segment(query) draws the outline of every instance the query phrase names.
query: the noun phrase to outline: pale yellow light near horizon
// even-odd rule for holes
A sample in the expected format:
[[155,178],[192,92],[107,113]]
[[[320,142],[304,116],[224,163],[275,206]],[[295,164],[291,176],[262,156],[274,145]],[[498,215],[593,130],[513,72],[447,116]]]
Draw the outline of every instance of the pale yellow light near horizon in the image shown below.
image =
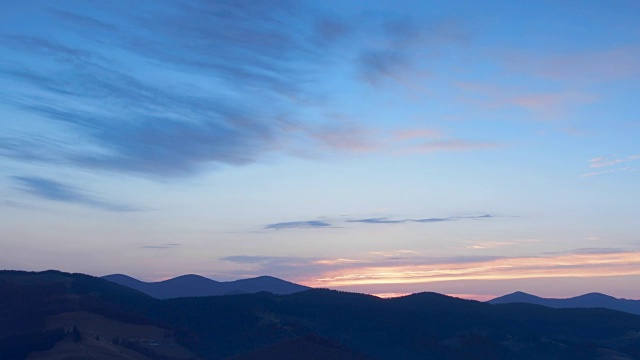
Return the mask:
[[408,265],[352,267],[344,269],[328,271],[318,277],[301,281],[305,285],[315,287],[337,287],[355,285],[406,284],[425,283],[458,280],[503,280],[533,278],[575,277],[597,277],[631,275],[640,275],[640,252],[628,252],[628,253],[582,254],[560,255],[545,257],[526,257],[497,259],[467,263],[413,264]]

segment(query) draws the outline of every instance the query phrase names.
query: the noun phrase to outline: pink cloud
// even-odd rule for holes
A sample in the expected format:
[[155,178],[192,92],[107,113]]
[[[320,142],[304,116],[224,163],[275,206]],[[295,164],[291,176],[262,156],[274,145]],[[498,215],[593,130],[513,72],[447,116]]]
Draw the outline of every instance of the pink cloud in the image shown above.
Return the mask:
[[495,103],[499,106],[506,106],[515,105],[536,112],[544,114],[559,114],[567,105],[579,103],[588,103],[597,100],[595,96],[587,94],[575,92],[559,92],[555,93],[542,93],[518,95],[511,97],[507,96]]
[[532,112],[541,119],[550,119],[559,117],[565,114],[570,107],[582,103],[589,103],[597,100],[597,96],[590,94],[576,91],[544,92],[533,92],[515,87],[506,87],[480,83],[461,82],[454,85],[464,91],[463,101],[478,105],[486,109],[519,108]]
[[320,148],[325,150],[358,153],[371,152],[381,150],[385,147],[380,141],[375,131],[359,125],[354,122],[346,122],[346,123],[330,125],[326,124],[321,126],[303,129],[295,129],[303,132],[304,138],[301,140],[306,144],[308,140],[314,141]]
[[556,54],[521,52],[511,52],[503,57],[508,68],[515,71],[558,80],[569,80],[579,82],[594,82],[624,79],[640,76],[640,46],[626,46],[602,51],[590,51]]
[[503,144],[492,142],[478,142],[459,139],[453,139],[442,141],[426,142],[409,148],[409,152],[418,153],[443,152],[444,151],[467,151],[489,149],[495,149],[504,146]]
[[434,129],[422,128],[413,129],[403,130],[396,132],[394,138],[398,140],[407,140],[429,138],[438,138],[443,136],[443,132],[439,130]]

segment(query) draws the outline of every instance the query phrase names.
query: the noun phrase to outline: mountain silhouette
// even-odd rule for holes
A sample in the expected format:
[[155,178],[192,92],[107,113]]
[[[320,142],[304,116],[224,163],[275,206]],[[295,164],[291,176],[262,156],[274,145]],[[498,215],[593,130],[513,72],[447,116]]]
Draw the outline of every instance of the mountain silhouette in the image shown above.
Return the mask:
[[[392,299],[382,299],[375,296],[324,289],[311,289],[286,295],[263,292],[228,296],[186,297],[160,300],[128,287],[96,277],[52,271],[40,272],[0,271],[0,360],[89,358],[95,353],[106,359],[210,360],[217,359],[344,359],[523,360],[546,359],[569,360],[640,359],[640,316],[602,308],[557,309],[526,303],[493,304],[455,298],[435,293],[420,293]],[[187,276],[187,280],[202,281],[201,277]]]
[[265,291],[275,294],[290,294],[309,289],[308,287],[289,282],[270,276],[263,276],[226,282],[220,282],[204,277],[197,275],[189,274],[158,282],[144,282],[129,276],[121,274],[113,274],[101,277],[104,279],[139,291],[158,299],[166,299],[183,297],[204,296],[234,295],[241,294],[256,293]]
[[591,293],[569,298],[545,298],[518,291],[513,293],[496,298],[488,301],[488,303],[493,304],[524,303],[540,305],[555,308],[604,308],[613,310],[622,311],[634,314],[640,315],[640,300],[619,299],[605,294],[597,293]]

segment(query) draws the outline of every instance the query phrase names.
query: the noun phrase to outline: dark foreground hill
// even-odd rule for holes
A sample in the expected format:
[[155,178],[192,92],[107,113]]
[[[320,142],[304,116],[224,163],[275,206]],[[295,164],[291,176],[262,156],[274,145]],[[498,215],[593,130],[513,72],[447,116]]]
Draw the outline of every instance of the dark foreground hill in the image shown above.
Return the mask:
[[289,294],[310,289],[308,287],[289,282],[273,277],[265,276],[226,282],[220,282],[197,275],[185,275],[159,282],[144,282],[129,276],[120,274],[106,275],[103,278],[112,282],[132,288],[159,299],[165,299],[181,297],[202,296],[211,296],[241,294],[255,293],[264,291],[276,294]]
[[265,293],[208,297],[194,297],[159,300],[129,288],[95,277],[51,271],[36,273],[3,271],[0,277],[0,359],[92,359],[169,360],[178,359],[422,359],[454,360],[493,359],[581,359],[640,359],[640,316],[604,309],[555,309],[529,304],[496,305],[454,298],[434,293],[423,293],[392,299],[381,299],[373,296],[320,289],[313,289],[288,295]]
[[515,292],[510,294],[490,300],[488,303],[495,304],[520,303],[525,303],[541,305],[556,308],[603,308],[627,312],[633,314],[640,315],[640,300],[619,299],[611,296],[599,293],[591,293],[564,299],[548,298],[544,298],[522,292]]

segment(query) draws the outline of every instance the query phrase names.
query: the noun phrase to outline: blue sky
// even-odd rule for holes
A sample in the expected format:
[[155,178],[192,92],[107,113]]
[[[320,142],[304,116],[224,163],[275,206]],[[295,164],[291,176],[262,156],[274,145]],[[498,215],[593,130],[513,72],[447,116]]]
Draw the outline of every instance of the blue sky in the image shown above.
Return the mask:
[[39,270],[52,268],[101,275],[120,271],[147,281],[194,273],[222,280],[267,274],[311,285],[380,294],[436,291],[479,298],[519,290],[550,296],[565,296],[593,290],[640,299],[636,284],[640,277],[639,203],[640,129],[637,100],[640,94],[640,5],[634,1],[483,1],[288,2],[284,1],[140,1],[136,2],[32,1],[7,5],[0,16],[0,222],[2,226],[0,264],[3,268]]

